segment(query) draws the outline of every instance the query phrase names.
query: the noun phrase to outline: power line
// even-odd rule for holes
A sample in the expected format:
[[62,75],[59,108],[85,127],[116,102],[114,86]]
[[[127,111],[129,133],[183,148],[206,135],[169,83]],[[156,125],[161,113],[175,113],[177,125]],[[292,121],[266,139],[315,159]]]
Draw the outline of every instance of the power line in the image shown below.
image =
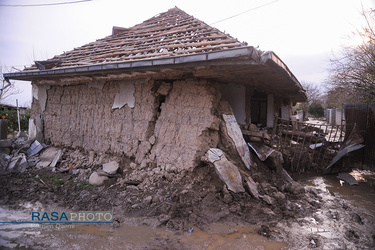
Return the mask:
[[93,1],[91,0],[77,0],[79,1],[62,2],[56,3],[38,4],[32,4],[18,5],[4,4],[0,4],[1,7],[35,7],[48,6],[61,5],[74,4],[79,3]]
[[253,8],[252,8],[240,13],[229,17],[215,22],[210,24],[211,25],[221,22],[225,21],[232,18],[236,17],[251,11],[264,7],[279,1],[281,0],[276,0],[272,2],[269,2],[269,3]]

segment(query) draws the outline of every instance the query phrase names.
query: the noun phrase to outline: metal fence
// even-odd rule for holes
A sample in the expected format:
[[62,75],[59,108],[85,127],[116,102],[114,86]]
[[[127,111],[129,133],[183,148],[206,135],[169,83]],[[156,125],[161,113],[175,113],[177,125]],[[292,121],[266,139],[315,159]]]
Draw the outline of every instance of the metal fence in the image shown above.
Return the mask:
[[328,125],[322,122],[310,123],[301,122],[286,120],[278,118],[273,129],[272,142],[274,148],[283,153],[284,159],[285,162],[290,171],[301,173],[311,170],[316,171],[321,171],[329,164],[339,151],[346,136],[352,129],[354,125]]
[[363,164],[372,169],[375,170],[375,104],[344,104],[343,106],[345,117],[345,121],[348,123],[357,123],[361,134],[364,139],[365,146],[361,156],[362,164]]

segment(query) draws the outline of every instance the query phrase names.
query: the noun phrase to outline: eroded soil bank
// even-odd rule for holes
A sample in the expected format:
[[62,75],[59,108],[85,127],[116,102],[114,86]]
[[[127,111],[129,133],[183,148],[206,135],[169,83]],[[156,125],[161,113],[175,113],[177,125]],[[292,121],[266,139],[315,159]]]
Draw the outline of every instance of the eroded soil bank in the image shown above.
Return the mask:
[[115,218],[112,225],[80,225],[62,224],[58,226],[50,224],[1,224],[1,238],[0,245],[11,248],[42,249],[53,247],[61,249],[85,249],[89,248],[106,249],[226,249],[230,248],[247,249],[369,249],[375,248],[374,187],[374,179],[372,173],[359,173],[364,179],[359,186],[349,186],[334,177],[293,176],[300,183],[293,187],[280,183],[276,175],[267,167],[259,163],[258,169],[254,169],[254,180],[259,183],[259,191],[263,196],[267,195],[271,199],[257,200],[247,193],[237,194],[228,191],[215,173],[206,167],[197,168],[194,175],[186,175],[178,185],[165,176],[151,183],[144,184],[140,183],[121,182],[121,174],[116,178],[110,178],[103,186],[95,187],[76,177],[72,170],[63,173],[53,172],[49,169],[31,170],[27,172],[1,175],[0,179],[2,186],[0,191],[1,205],[1,217],[3,221],[28,219],[31,211],[59,211],[63,210],[80,211],[99,211],[112,210]]

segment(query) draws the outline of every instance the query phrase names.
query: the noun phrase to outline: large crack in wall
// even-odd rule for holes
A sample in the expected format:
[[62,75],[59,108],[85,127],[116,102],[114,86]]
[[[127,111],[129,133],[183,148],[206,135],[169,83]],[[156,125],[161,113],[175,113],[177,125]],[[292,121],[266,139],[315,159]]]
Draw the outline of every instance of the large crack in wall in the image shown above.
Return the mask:
[[[40,114],[44,124],[44,130],[45,142],[58,146],[77,148],[82,148],[87,151],[122,154],[132,159],[141,169],[152,166],[172,172],[191,171],[200,164],[201,159],[210,148],[217,148],[220,144],[220,128],[223,123],[221,105],[221,93],[218,86],[208,80],[189,79],[170,81],[158,81],[142,79],[137,80],[117,81],[109,81],[105,83],[95,83],[67,86],[53,86],[46,90],[47,95],[44,113],[41,106],[37,108],[33,107],[33,118]],[[230,105],[226,114],[233,114]],[[33,106],[39,104],[39,100],[34,100]]]

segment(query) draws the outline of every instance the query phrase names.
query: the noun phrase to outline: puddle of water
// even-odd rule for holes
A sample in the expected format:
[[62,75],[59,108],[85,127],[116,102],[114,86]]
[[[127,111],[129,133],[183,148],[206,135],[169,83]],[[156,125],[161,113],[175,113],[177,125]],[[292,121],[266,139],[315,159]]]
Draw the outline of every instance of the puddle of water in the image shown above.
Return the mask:
[[[0,226],[0,246],[17,249],[43,249],[47,248],[70,249],[149,249],[155,241],[163,246],[168,246],[169,240],[173,240],[177,245],[172,245],[172,247],[188,246],[188,249],[226,249],[230,248],[243,249],[266,249],[270,250],[281,249],[286,249],[287,245],[282,242],[271,241],[264,237],[259,235],[256,228],[236,225],[213,224],[207,232],[201,230],[194,226],[189,226],[194,229],[190,234],[187,227],[184,233],[180,234],[174,232],[170,232],[163,228],[154,228],[150,226],[143,225],[139,226],[133,226],[122,224],[120,228],[113,229],[110,224],[22,224],[2,223]],[[5,207],[0,207],[0,221],[27,221],[30,216],[30,212],[26,211],[17,211],[9,209]]]
[[193,233],[190,235],[186,235],[182,237],[181,242],[184,242],[198,246],[198,249],[205,249],[209,250],[218,249],[232,249],[230,248],[239,249],[266,249],[270,250],[283,249],[287,249],[287,245],[283,242],[271,241],[264,237],[259,235],[255,227],[241,226],[233,226],[221,224],[212,224],[208,232],[203,231],[198,228],[194,229]]
[[371,216],[375,216],[375,187],[374,183],[375,177],[375,173],[367,171],[354,170],[351,175],[355,177],[359,185],[355,185],[351,186],[347,183],[338,179],[337,179],[335,175],[328,175],[323,177],[326,184],[327,188],[331,194],[335,195],[339,195],[346,200],[352,205],[360,209],[367,214]]

